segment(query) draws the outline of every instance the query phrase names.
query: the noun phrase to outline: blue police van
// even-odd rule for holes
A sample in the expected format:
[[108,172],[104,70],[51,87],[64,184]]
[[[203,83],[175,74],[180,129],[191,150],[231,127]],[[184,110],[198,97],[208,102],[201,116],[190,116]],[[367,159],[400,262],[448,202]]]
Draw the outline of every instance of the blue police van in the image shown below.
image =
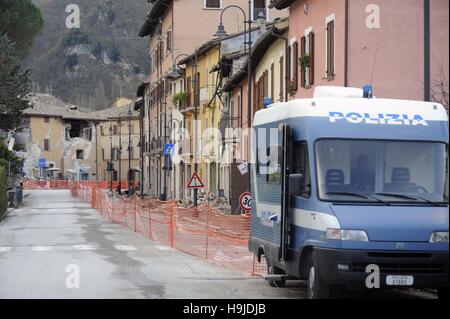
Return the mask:
[[261,263],[265,257],[268,268],[266,279],[271,286],[282,287],[289,278],[307,280],[308,298],[326,298],[337,297],[342,288],[375,289],[406,287],[437,289],[440,298],[448,297],[449,268],[448,255],[449,222],[448,197],[449,190],[448,161],[449,130],[447,111],[439,103],[371,98],[370,91],[352,88],[318,87],[313,99],[301,99],[270,105],[255,114],[252,147],[251,187],[253,198],[249,247]]

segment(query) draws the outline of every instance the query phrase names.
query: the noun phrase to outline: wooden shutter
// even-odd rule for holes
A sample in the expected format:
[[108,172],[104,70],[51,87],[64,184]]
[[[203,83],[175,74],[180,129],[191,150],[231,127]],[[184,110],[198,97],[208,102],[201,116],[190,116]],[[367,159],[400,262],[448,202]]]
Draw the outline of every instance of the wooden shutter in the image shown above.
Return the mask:
[[295,42],[292,47],[293,53],[293,62],[292,60],[293,65],[294,77],[293,75],[294,86],[297,91],[298,87],[298,62],[299,58],[298,49],[298,42]]
[[310,84],[313,85],[314,83],[314,76],[315,70],[314,66],[315,60],[315,36],[314,32],[311,32],[309,36],[309,65],[310,63],[309,71],[310,69],[309,80]]
[[167,51],[170,52],[172,48],[172,31],[168,31],[167,34],[167,40],[166,38],[167,44]]
[[330,78],[334,76],[334,21],[330,21],[327,25],[327,77],[329,77]]
[[[302,58],[306,56],[306,38],[304,35],[301,39],[301,56]],[[301,67],[301,71],[300,69],[301,75],[301,87],[305,88],[306,86],[306,69]]]
[[279,63],[280,71],[280,80],[279,78],[280,84],[280,91],[279,93],[280,97],[280,101],[284,101],[284,80],[285,82],[284,75],[284,57],[282,56],[281,55]]
[[275,94],[274,81],[275,73],[274,69],[274,65],[272,62],[271,69],[270,80],[271,92],[270,97],[271,95],[272,102],[275,102]]
[[44,151],[50,151],[50,140],[48,139],[44,139]]

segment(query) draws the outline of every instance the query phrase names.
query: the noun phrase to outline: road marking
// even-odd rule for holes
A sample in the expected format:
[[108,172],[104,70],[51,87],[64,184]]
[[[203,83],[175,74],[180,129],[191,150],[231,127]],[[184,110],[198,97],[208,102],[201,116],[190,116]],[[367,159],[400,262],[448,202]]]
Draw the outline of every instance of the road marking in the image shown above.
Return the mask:
[[52,251],[52,247],[50,246],[33,246],[32,249],[32,251],[40,252],[45,251]]
[[115,245],[114,248],[120,251],[136,251],[137,249],[136,247],[129,245]]
[[174,250],[173,248],[166,246],[160,246],[156,245],[158,246],[154,246],[155,248],[163,251],[167,251]]
[[0,252],[9,252],[13,249],[11,247],[0,247]]
[[92,245],[73,245],[73,249],[79,251],[88,251],[97,250],[95,249],[97,248]]

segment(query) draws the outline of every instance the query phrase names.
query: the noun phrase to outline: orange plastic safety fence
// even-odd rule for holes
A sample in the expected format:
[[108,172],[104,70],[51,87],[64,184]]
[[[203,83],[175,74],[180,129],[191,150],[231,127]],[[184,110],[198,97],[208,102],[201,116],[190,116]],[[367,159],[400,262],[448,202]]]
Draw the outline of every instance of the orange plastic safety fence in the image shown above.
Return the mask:
[[24,180],[23,182],[22,180],[23,186],[23,188],[27,190],[48,189],[69,189],[70,187],[70,181],[66,180],[48,180],[50,181],[44,180]]
[[248,241],[250,234],[250,217],[246,215],[227,215],[207,205],[189,208],[178,207],[174,202],[164,202],[148,198],[142,199],[135,194],[131,197],[122,197],[112,196],[107,190],[111,186],[104,182],[78,182],[71,185],[72,194],[84,201],[88,202],[99,211],[102,216],[114,223],[120,224],[145,237],[162,244],[184,252],[248,274],[257,276],[267,273],[267,266],[264,259],[259,264],[253,253],[248,251]]

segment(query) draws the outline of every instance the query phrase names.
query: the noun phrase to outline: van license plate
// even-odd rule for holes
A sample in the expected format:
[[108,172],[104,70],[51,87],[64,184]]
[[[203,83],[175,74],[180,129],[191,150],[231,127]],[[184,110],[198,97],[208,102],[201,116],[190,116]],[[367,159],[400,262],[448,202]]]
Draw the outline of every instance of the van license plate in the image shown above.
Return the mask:
[[412,286],[414,283],[414,278],[413,276],[395,275],[390,275],[386,277],[386,283],[387,285],[396,286]]

